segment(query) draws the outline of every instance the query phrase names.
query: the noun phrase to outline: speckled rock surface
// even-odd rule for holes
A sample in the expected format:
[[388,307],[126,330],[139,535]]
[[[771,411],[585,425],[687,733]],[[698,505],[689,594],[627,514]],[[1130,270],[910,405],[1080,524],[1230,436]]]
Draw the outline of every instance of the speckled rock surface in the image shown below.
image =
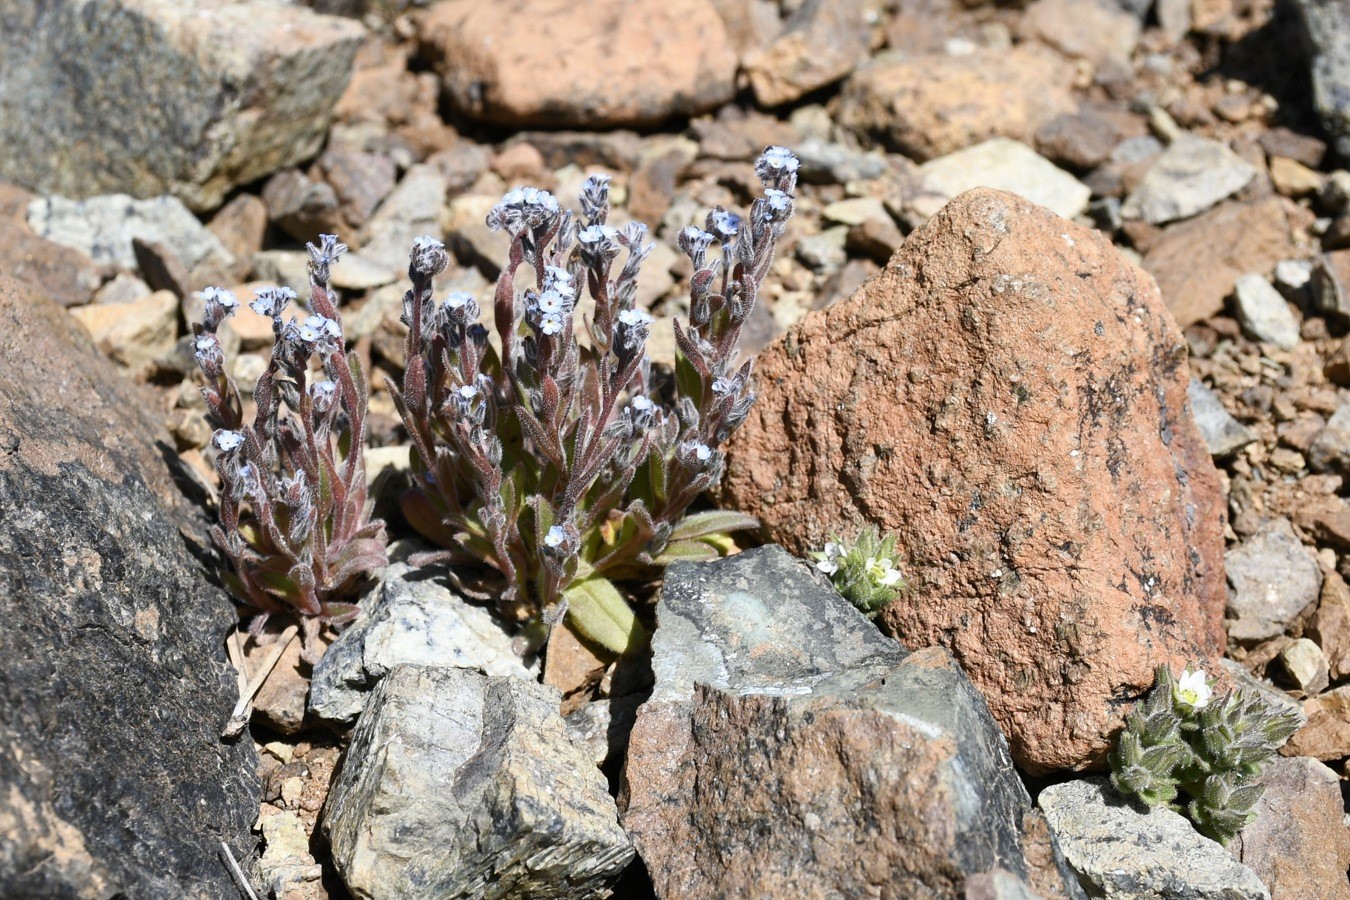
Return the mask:
[[996,870],[1046,896],[1079,896],[1012,766],[1005,743],[980,696],[946,651],[935,647],[907,655],[800,561],[771,545],[708,564],[678,563],[668,568],[658,606],[653,649],[654,692],[634,723],[620,795],[623,818],[660,898],[844,896],[862,892],[879,897],[958,896],[968,879]]
[[0,889],[3,897],[128,897],[170,900],[235,896],[235,888],[220,858],[219,841],[226,840],[238,858],[247,858],[257,842],[249,830],[258,813],[259,789],[253,743],[223,744],[218,735],[238,694],[234,672],[224,660],[223,637],[237,620],[230,598],[211,582],[192,550],[205,546],[204,517],[185,503],[162,457],[173,445],[149,411],[154,404],[120,378],[67,313],[46,298],[20,292],[9,281],[0,285],[0,534],[0,694]]
[[42,192],[77,197],[117,192],[144,198],[172,192],[197,210],[218,207],[228,190],[313,155],[321,146],[333,107],[349,80],[353,58],[364,29],[353,21],[318,15],[303,7],[249,0],[12,0],[0,8],[0,137],[8,150],[0,157],[0,176]]
[[1153,685],[1155,665],[1210,659],[1223,637],[1223,508],[1216,471],[1187,410],[1186,347],[1150,280],[1101,237],[1010,194],[979,189],[962,195],[910,237],[884,270],[845,302],[808,316],[761,355],[755,370],[761,397],[729,448],[723,502],[760,517],[770,538],[800,553],[869,522],[899,535],[913,589],[882,615],[883,625],[909,646],[947,645],[985,695],[1020,764],[1033,772],[1100,765],[1128,700]]
[[525,897],[564,900],[603,897],[633,856],[633,849],[622,829],[602,775],[585,753],[571,743],[558,710],[559,692],[537,683],[510,677],[489,677],[467,669],[410,665],[397,667],[380,683],[357,727],[325,805],[322,824],[345,884],[356,898],[437,897],[478,898]]

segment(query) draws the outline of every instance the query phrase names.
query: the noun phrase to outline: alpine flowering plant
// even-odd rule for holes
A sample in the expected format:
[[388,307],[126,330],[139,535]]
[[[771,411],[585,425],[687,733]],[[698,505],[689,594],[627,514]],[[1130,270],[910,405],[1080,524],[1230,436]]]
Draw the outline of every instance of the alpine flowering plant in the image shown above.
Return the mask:
[[894,535],[887,535],[883,540],[872,526],[863,530],[853,542],[847,542],[835,534],[826,544],[823,551],[810,554],[816,561],[816,568],[827,575],[838,592],[869,617],[874,617],[896,599],[905,587]]
[[1203,669],[1185,670],[1178,679],[1165,667],[1158,667],[1156,687],[1133,709],[1110,757],[1112,785],[1149,808],[1164,805],[1186,814],[1200,832],[1224,845],[1256,816],[1254,808],[1264,789],[1255,780],[1264,764],[1300,726],[1297,711],[1272,709],[1254,690],[1242,689],[1217,697]]
[[[643,223],[611,226],[608,176],[594,175],[582,186],[579,218],[547,192],[526,186],[507,193],[486,218],[490,228],[504,233],[511,245],[492,300],[492,319],[501,347],[494,349],[473,296],[456,291],[436,303],[433,282],[450,261],[441,242],[421,237],[412,250],[404,306],[407,365],[401,386],[389,385],[411,440],[413,488],[404,498],[403,511],[414,528],[443,548],[416,561],[478,564],[487,577],[477,585],[520,630],[516,646],[523,654],[538,648],[558,621],[615,653],[633,652],[646,640],[644,631],[613,581],[647,578],[674,559],[713,559],[728,546],[725,532],[758,525],[751,516],[717,511],[685,515],[692,501],[722,476],[722,445],[747,416],[754,400],[750,361],[741,359],[737,344],[792,211],[798,160],[784,148],[770,147],[754,167],[765,188],[744,219],[718,206],[702,227],[685,227],[677,241],[693,266],[688,322],[673,324],[678,349],[673,399],[659,397],[645,346],[653,317],[635,305],[640,268],[652,249]],[[577,315],[584,296],[594,302],[592,315]]]
[[271,614],[299,614],[308,649],[323,622],[343,622],[356,615],[356,606],[348,602],[366,575],[387,563],[384,522],[370,519],[363,454],[368,387],[356,354],[346,352],[340,316],[330,285],[330,270],[347,248],[331,235],[322,235],[319,246],[309,244],[310,316],[302,323],[282,317],[295,292],[285,287],[260,290],[249,307],[272,320],[274,339],[270,362],[252,392],[257,414],[245,424],[240,393],[227,371],[217,332],[222,322],[237,311],[240,302],[228,291],[210,287],[201,294],[206,306],[202,323],[194,327],[196,360],[206,380],[202,390],[214,426],[215,468],[220,478],[219,521],[211,533],[234,568],[224,579],[241,600],[260,611],[250,626],[256,634]]

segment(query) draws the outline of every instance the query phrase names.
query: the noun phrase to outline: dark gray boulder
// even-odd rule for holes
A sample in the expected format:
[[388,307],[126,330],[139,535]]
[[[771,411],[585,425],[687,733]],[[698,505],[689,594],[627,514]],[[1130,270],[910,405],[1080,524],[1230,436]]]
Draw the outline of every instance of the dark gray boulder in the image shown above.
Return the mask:
[[101,357],[69,315],[47,299],[23,294],[12,281],[0,283],[0,620],[0,882],[0,897],[229,898],[238,893],[220,854],[221,840],[246,859],[256,841],[249,833],[260,803],[253,743],[222,744],[218,735],[238,694],[235,677],[224,659],[222,639],[235,619],[232,603],[189,548],[204,546],[203,516],[185,503],[169,472],[170,445],[147,410],[152,406]]

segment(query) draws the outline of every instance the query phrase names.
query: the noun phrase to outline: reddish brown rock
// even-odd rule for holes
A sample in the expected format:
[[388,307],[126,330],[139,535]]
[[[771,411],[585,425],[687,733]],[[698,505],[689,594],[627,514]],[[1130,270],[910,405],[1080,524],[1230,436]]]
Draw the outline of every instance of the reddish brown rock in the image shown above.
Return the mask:
[[93,293],[101,283],[100,268],[80,251],[36,236],[23,220],[21,213],[12,219],[0,217],[0,276],[8,276],[27,288],[44,294],[62,306],[69,307],[89,303]]
[[1325,761],[1335,760],[1350,756],[1350,685],[1345,685],[1303,702],[1303,710],[1308,720],[1280,751],[1284,756],[1306,756]]
[[500,124],[598,127],[650,124],[678,115],[694,115],[708,111],[733,97],[737,59],[723,23],[709,0],[672,0],[638,7],[627,0],[505,0],[488,4],[473,0],[450,0],[438,3],[417,20],[422,47],[442,77],[445,91],[453,105],[466,115]]
[[1204,214],[1168,227],[1149,248],[1143,260],[1143,267],[1156,279],[1164,301],[1180,327],[1184,328],[1214,315],[1223,309],[1225,299],[1232,291],[1238,277],[1253,272],[1267,272],[1280,260],[1297,255],[1290,237],[1289,224],[1280,198],[1270,196],[1258,201],[1224,203]]
[[804,319],[761,356],[756,371],[761,398],[729,449],[723,501],[760,517],[770,537],[799,552],[820,547],[832,533],[852,534],[869,522],[896,533],[908,557],[912,590],[883,615],[884,625],[912,648],[938,642],[950,648],[984,693],[1020,764],[1032,772],[1100,766],[1129,700],[1153,685],[1155,665],[1207,661],[1223,643],[1223,510],[1217,475],[1187,408],[1186,344],[1149,279],[1096,232],[1074,225],[1011,194],[981,188],[960,196],[913,234],[884,270],[849,299]]
[[879,58],[859,69],[847,82],[839,102],[837,118],[842,126],[874,135],[895,150],[921,161],[944,155],[994,137],[1007,137],[1030,143],[1040,126],[1057,116],[1077,108],[1070,90],[1074,74],[1073,66],[1052,51],[1033,45],[1023,45],[1012,50],[957,56],[937,54]]
[[1350,900],[1350,884],[1345,873],[1350,864],[1350,830],[1346,827],[1339,777],[1322,763],[1306,758],[1276,758],[1267,764],[1259,779],[1265,790],[1256,807],[1257,818],[1243,830],[1229,848],[1233,856],[1253,870],[1277,900]]
[[1317,610],[1309,624],[1308,634],[1322,650],[1328,661],[1330,678],[1335,682],[1350,676],[1350,587],[1338,572],[1332,571],[1325,573]]
[[862,0],[807,0],[785,24],[785,32],[774,42],[746,60],[745,68],[759,104],[764,107],[777,106],[797,100],[808,93],[844,78],[868,57],[870,48],[868,13]]

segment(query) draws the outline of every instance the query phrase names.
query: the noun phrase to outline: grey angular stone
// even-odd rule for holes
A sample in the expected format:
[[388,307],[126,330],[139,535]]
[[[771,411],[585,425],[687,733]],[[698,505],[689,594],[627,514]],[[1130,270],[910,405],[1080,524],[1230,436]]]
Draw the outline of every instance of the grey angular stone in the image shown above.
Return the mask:
[[708,564],[675,564],[666,570],[653,641],[654,694],[637,712],[620,794],[623,821],[650,873],[658,897],[719,896],[797,896],[806,883],[822,896],[849,895],[862,884],[887,884],[897,897],[954,895],[967,878],[1001,868],[1044,891],[1081,896],[1048,837],[1042,845],[1044,868],[1028,862],[1039,818],[1012,766],[1006,744],[978,691],[946,652],[938,647],[907,654],[801,562],[772,545]]
[[1199,834],[1182,815],[1161,807],[1143,813],[1114,791],[1106,778],[1089,778],[1046,787],[1037,800],[1070,863],[1092,896],[1128,900],[1269,900],[1270,893],[1250,869],[1231,858],[1221,845]]
[[373,694],[335,779],[323,813],[322,826],[345,884],[356,898],[446,897],[469,898],[531,897],[539,900],[602,897],[632,859],[633,848],[617,821],[617,812],[600,771],[568,737],[558,710],[560,695],[555,689],[515,677],[490,677],[465,669],[405,665],[393,669]]
[[1155,161],[1123,205],[1122,212],[1126,219],[1139,219],[1157,225],[1193,216],[1206,210],[1245,187],[1257,175],[1257,169],[1219,141],[1183,133]]
[[79,197],[120,192],[143,198],[172,192],[198,211],[218,206],[229,189],[311,156],[320,148],[334,105],[349,81],[353,57],[364,31],[357,22],[315,15],[302,7],[255,0],[11,0],[0,7],[0,139],[7,151],[0,156],[0,176],[44,193]]
[[796,246],[796,256],[806,265],[820,274],[829,274],[841,268],[847,261],[846,244],[849,230],[846,226],[836,226],[799,239]]
[[1293,5],[1299,12],[1309,53],[1313,92],[1312,100],[1326,130],[1333,138],[1337,153],[1342,159],[1350,158],[1350,2],[1346,0],[1297,0]]
[[1212,456],[1216,458],[1226,457],[1257,439],[1255,433],[1232,417],[1228,412],[1217,395],[1193,376],[1189,382],[1187,394],[1194,420]]
[[[251,280],[290,288],[294,290],[302,297],[308,297],[308,255],[306,251],[286,250],[265,250],[254,254],[250,276]],[[341,260],[333,268],[333,275],[342,266],[345,260]]]
[[1076,178],[1038,154],[1026,144],[1007,138],[995,138],[925,163],[917,169],[923,188],[930,194],[949,199],[975,187],[990,187],[1015,193],[1051,210],[1064,218],[1073,218],[1086,210],[1091,194],[1090,189]]
[[1319,597],[1322,575],[1315,553],[1300,541],[1287,518],[1264,520],[1256,533],[1225,555],[1225,565],[1229,586],[1228,623],[1229,637],[1241,641],[1259,641],[1278,635]]
[[484,607],[471,605],[427,574],[404,563],[393,563],[385,570],[380,587],[364,602],[360,616],[336,638],[315,667],[311,682],[309,710],[319,718],[342,723],[353,723],[364,707],[372,689],[390,670],[401,664],[450,665],[480,669],[490,675],[534,679],[537,674],[537,662],[528,669],[511,648],[511,639]]
[[174,456],[151,399],[123,380],[66,312],[40,295],[24,294],[0,279],[0,524],[0,743],[0,896],[8,898],[122,897],[155,900],[216,900],[238,894],[219,856],[221,839],[243,860],[257,843],[249,830],[260,809],[253,742],[221,743],[219,733],[239,693],[234,672],[224,660],[223,637],[238,620],[232,601],[212,581],[194,554],[208,544],[205,515],[183,499],[164,458]]
[[362,234],[362,255],[397,272],[406,270],[413,240],[422,235],[440,236],[440,222],[447,191],[447,177],[436,167],[424,163],[412,167],[371,217]]
[[28,208],[28,223],[35,233],[52,241],[79,250],[96,262],[134,271],[137,265],[133,242],[137,238],[166,246],[189,271],[204,265],[229,267],[235,260],[221,242],[176,198],[167,195],[139,201],[121,193],[78,200],[55,196],[34,200]]
[[1300,326],[1282,294],[1263,276],[1256,274],[1247,274],[1237,279],[1234,290],[1235,309],[1239,322],[1253,339],[1273,344],[1283,349],[1293,349],[1300,342]]
[[845,184],[850,181],[877,179],[887,172],[886,158],[880,152],[855,150],[844,145],[815,138],[808,138],[793,145],[793,150],[799,158],[801,180],[807,183]]
[[1281,650],[1279,658],[1285,670],[1296,685],[1308,696],[1316,695],[1327,688],[1329,684],[1329,664],[1321,648],[1312,640],[1305,638],[1299,638]]
[[1343,403],[1328,420],[1323,428],[1314,439],[1306,454],[1309,466],[1315,472],[1346,472],[1350,467],[1350,403]]

